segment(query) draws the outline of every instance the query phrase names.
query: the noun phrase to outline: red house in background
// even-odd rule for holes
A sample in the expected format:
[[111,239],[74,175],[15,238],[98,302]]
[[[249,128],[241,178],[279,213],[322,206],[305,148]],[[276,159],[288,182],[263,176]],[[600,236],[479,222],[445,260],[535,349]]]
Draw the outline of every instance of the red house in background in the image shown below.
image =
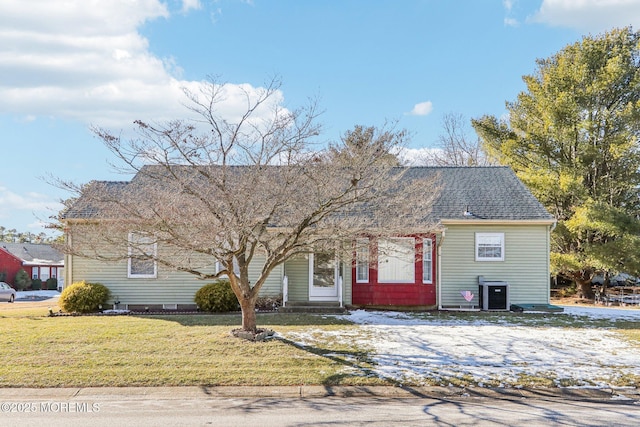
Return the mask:
[[44,282],[50,278],[55,278],[61,281],[63,277],[62,273],[64,265],[64,255],[49,245],[42,244],[22,243],[12,243],[0,242],[0,272],[5,274],[5,281],[14,287],[15,274],[21,269],[24,269],[31,279],[40,279]]

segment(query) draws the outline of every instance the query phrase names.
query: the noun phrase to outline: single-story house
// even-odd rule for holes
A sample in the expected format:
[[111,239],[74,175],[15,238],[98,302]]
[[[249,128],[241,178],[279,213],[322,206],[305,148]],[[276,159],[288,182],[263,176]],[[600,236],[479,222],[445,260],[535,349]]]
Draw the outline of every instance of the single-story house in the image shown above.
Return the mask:
[[50,245],[44,244],[22,243],[14,243],[0,242],[0,272],[5,273],[5,281],[14,286],[15,275],[20,269],[24,269],[31,279],[39,279],[45,282],[50,278],[54,278],[58,279],[58,286],[61,286],[64,274],[64,255]]
[[[429,222],[437,225],[432,232],[415,234],[408,230],[406,234],[380,240],[363,237],[354,242],[353,258],[339,260],[327,253],[310,253],[290,258],[271,273],[260,293],[265,296],[282,295],[285,303],[321,302],[360,307],[402,307],[450,309],[509,309],[510,304],[549,304],[550,286],[550,268],[549,263],[550,233],[555,224],[554,219],[508,167],[492,166],[488,167],[409,167],[405,175],[414,179],[438,179],[439,193],[429,214]],[[135,261],[107,262],[69,255],[65,259],[67,284],[82,280],[101,283],[110,288],[114,300],[121,308],[158,307],[176,309],[193,306],[193,296],[203,283],[187,273],[165,270],[160,264],[141,268]],[[86,213],[70,208],[63,217],[67,227],[86,218]],[[124,187],[128,182],[104,182],[105,186]],[[261,268],[257,259],[255,270]]]

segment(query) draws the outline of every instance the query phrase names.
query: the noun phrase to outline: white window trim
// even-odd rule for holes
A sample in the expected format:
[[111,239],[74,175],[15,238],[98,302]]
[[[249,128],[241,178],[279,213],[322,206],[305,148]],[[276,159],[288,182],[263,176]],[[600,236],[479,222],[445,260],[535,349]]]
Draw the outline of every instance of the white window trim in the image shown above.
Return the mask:
[[380,248],[380,244],[384,241],[388,241],[401,240],[411,241],[411,244],[413,253],[411,265],[412,265],[411,273],[411,277],[404,280],[385,280],[381,279],[380,273],[381,269],[380,265],[381,261],[387,260],[387,256],[383,254],[378,253],[378,283],[393,284],[395,283],[400,284],[415,283],[416,277],[415,278],[416,272],[415,246],[416,242],[414,237],[395,237],[391,238],[378,241],[378,248]]
[[[360,238],[356,240],[356,252],[355,269],[356,283],[369,283],[370,277],[369,271],[370,265],[370,261],[369,238]],[[363,259],[364,255],[366,255],[366,278],[360,279],[358,274],[359,268],[359,263],[365,263],[365,259],[361,260],[361,255]]]
[[129,259],[128,257],[127,278],[142,278],[140,279],[148,278],[157,278],[157,262],[155,259],[157,256],[157,244],[155,241],[153,244],[153,254],[150,254],[154,257],[153,262],[153,274],[135,274],[131,272],[131,263],[132,259],[131,256],[133,252],[131,244],[134,240],[134,236],[144,237],[144,235],[137,233],[129,233],[128,239],[130,243],[128,250]]
[[[488,233],[484,232],[482,233],[475,233],[475,260],[481,262],[499,262],[504,261],[505,257],[505,233]],[[479,250],[481,242],[489,238],[493,239],[498,238],[500,239],[500,257],[483,257],[479,256]]]
[[[432,257],[433,251],[433,242],[431,238],[423,238],[423,253],[422,258],[423,256],[422,265],[423,270],[422,283],[425,284],[433,284],[433,255]],[[428,255],[429,266],[428,272],[429,270],[429,280],[425,280],[425,262],[427,253]]]

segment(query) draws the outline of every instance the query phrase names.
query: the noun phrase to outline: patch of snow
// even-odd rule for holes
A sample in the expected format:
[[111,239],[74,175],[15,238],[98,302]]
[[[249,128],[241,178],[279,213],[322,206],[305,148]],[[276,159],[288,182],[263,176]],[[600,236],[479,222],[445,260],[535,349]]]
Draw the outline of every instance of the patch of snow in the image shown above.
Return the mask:
[[[370,355],[375,365],[373,369],[378,376],[403,383],[424,384],[434,381],[445,384],[461,379],[470,380],[480,387],[500,384],[504,386],[517,385],[521,377],[532,376],[551,378],[556,384],[583,387],[611,387],[617,378],[626,375],[640,375],[640,361],[637,349],[613,331],[596,328],[576,328],[552,326],[523,326],[504,319],[483,320],[476,316],[472,318],[432,316],[422,313],[415,315],[409,313],[356,310],[342,317],[358,324],[354,329],[329,332],[318,329],[299,333],[287,333],[287,338],[306,346],[328,339],[354,343],[360,347],[371,349]],[[592,319],[611,319],[640,320],[640,310],[607,308],[565,307],[565,312],[555,314],[559,316],[585,316]]]
[[58,264],[61,263],[61,260],[54,260],[44,259],[32,258],[34,259],[30,261],[29,264],[38,265],[54,264]]
[[640,308],[628,308],[622,307],[618,308],[604,307],[565,306],[561,306],[565,309],[563,314],[574,316],[584,316],[593,319],[627,320],[631,320],[640,321]]
[[41,299],[54,298],[58,298],[61,294],[56,290],[40,290],[36,291],[18,291],[16,295],[16,301],[25,300]]
[[624,401],[631,401],[635,400],[635,399],[619,394],[611,396],[611,400]]

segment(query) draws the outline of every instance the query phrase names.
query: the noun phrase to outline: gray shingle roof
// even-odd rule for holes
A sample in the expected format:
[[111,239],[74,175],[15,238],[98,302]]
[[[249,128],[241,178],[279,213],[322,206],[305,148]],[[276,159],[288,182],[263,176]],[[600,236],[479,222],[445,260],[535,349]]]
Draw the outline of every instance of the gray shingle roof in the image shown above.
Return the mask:
[[0,242],[0,247],[20,259],[29,264],[46,265],[63,265],[64,255],[49,245],[43,244],[21,243],[12,243]]
[[[435,177],[439,183],[440,193],[433,205],[433,209],[425,219],[437,222],[445,220],[485,220],[522,221],[535,220],[552,222],[553,218],[517,177],[509,167],[499,166],[475,167],[426,167],[408,167],[403,179],[422,179],[428,182]],[[71,208],[66,211],[63,217],[69,219],[93,218],[97,216],[98,211],[97,207],[80,199]],[[112,197],[116,197],[129,185],[135,186],[137,180],[135,176],[131,183],[107,181],[94,182],[93,185],[98,185]],[[425,194],[434,189],[429,185],[425,185]]]
[[[81,197],[77,200],[67,209],[63,212],[62,217],[64,219],[88,219],[97,217],[99,212],[99,207],[90,201],[86,200]],[[99,187],[103,194],[107,194],[116,199],[120,193],[126,188],[129,182],[123,181],[94,181],[87,185]]]
[[501,166],[490,166],[486,167],[413,167],[407,172],[408,176],[421,177],[426,178],[437,175],[441,186],[441,193],[434,203],[430,218],[435,221],[448,220],[504,220],[511,221],[534,220],[553,221],[553,218],[531,193],[510,168]]

